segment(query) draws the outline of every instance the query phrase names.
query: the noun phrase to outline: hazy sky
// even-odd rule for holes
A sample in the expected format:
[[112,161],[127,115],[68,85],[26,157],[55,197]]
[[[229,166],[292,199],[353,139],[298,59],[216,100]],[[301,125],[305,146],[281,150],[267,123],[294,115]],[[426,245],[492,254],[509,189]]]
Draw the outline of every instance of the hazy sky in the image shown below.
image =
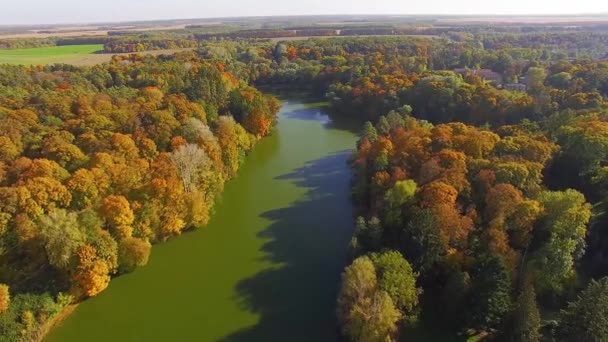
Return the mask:
[[602,0],[381,0],[205,0],[1,0],[0,9],[0,25],[56,23],[73,23],[157,19],[276,15],[311,14],[571,14],[608,12],[608,0]]

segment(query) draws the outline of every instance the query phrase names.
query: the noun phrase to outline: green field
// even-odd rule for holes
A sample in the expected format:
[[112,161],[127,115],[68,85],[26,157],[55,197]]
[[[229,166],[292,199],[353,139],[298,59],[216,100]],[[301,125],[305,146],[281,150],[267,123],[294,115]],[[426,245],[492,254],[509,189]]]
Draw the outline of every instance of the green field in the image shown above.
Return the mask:
[[56,63],[66,63],[77,62],[85,56],[101,51],[104,45],[98,44],[95,45],[74,45],[51,47],[20,49],[0,50],[0,63],[32,65]]

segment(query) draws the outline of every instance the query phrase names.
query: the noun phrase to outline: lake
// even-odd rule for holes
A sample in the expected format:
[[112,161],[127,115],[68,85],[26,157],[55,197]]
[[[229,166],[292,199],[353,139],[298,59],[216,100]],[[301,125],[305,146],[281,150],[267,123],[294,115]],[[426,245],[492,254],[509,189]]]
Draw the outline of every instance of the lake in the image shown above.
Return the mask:
[[105,292],[80,304],[72,314],[49,334],[45,342],[88,341],[334,341],[338,339],[335,315],[335,301],[342,271],[347,261],[347,247],[353,230],[352,207],[350,201],[350,173],[347,162],[357,138],[355,134],[332,123],[319,107],[291,97],[284,100],[277,128],[273,134],[260,142],[248,157],[237,178],[228,183],[209,225],[154,247],[149,264],[133,273],[115,278]]

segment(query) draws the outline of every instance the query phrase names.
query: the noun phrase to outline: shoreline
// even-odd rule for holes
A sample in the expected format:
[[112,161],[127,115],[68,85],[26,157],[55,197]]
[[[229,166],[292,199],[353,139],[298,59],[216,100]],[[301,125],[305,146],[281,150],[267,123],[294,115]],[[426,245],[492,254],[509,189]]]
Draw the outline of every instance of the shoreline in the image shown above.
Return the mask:
[[30,340],[34,342],[42,342],[49,333],[57,327],[74,312],[81,302],[70,304],[63,308],[62,311],[57,314],[53,317],[48,320],[39,327],[37,332],[32,336]]

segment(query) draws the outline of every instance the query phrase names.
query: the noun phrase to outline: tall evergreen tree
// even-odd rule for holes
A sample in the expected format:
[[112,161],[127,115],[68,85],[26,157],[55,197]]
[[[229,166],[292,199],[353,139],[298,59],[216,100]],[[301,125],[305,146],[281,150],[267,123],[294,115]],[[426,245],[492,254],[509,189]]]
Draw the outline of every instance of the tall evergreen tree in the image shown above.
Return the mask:
[[536,342],[540,340],[541,336],[539,331],[541,322],[540,313],[537,304],[535,291],[531,282],[526,282],[517,300],[516,307],[514,313],[513,331],[512,340],[515,342]]
[[606,341],[608,334],[608,276],[597,281],[593,279],[586,289],[580,293],[576,300],[568,304],[568,307],[562,311],[560,318],[560,331],[559,338],[564,340],[593,341]]
[[512,306],[511,291],[511,282],[508,270],[502,257],[497,255],[493,255],[485,258],[480,262],[475,271],[474,286],[472,294],[471,318],[473,326],[483,329],[494,329],[498,328],[504,323],[506,316],[511,310]]

